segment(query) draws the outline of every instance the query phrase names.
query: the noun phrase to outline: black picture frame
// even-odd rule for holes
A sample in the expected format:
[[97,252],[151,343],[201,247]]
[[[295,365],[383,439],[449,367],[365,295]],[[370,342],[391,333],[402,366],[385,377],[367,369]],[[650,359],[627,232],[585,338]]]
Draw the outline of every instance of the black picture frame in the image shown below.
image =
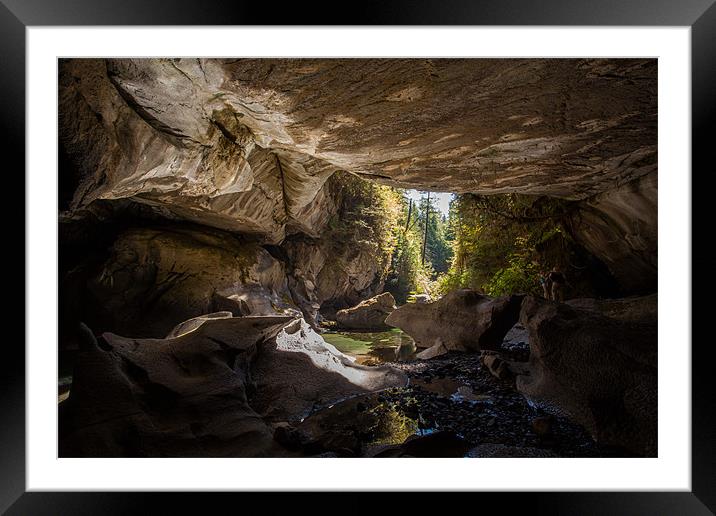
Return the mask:
[[[716,510],[716,400],[712,377],[713,339],[705,339],[711,307],[707,296],[714,291],[716,262],[709,250],[713,230],[709,199],[714,174],[711,135],[716,133],[716,0],[548,0],[537,2],[526,0],[457,1],[403,0],[390,2],[367,0],[338,9],[336,2],[318,1],[270,6],[262,2],[194,0],[63,0],[0,0],[0,88],[3,156],[17,158],[14,168],[5,163],[5,175],[11,174],[20,183],[12,192],[24,192],[24,172],[25,106],[25,31],[28,26],[60,25],[462,25],[691,26],[692,104],[692,275],[692,301],[692,327],[692,492],[588,493],[475,493],[481,508],[485,502],[502,504],[509,496],[509,508],[549,514],[710,514]],[[158,500],[167,512],[173,503],[188,509],[186,498],[159,494],[25,492],[25,354],[17,339],[4,342],[0,397],[0,465],[3,477],[0,486],[0,510],[13,514],[108,514],[146,511],[148,499]],[[688,352],[688,343],[672,343],[675,353]],[[235,504],[227,498],[247,494],[226,494],[222,499]],[[266,507],[269,502],[264,495],[261,502]]]

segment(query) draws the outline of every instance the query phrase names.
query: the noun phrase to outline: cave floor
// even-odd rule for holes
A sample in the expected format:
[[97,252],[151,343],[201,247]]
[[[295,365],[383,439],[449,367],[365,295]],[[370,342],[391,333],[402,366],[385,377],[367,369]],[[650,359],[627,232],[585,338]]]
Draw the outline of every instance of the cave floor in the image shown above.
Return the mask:
[[[497,380],[481,363],[479,354],[450,353],[433,359],[395,362],[389,364],[404,371],[409,377],[409,385],[349,399],[315,412],[296,426],[309,442],[306,451],[322,456],[401,457],[405,456],[428,457],[622,457],[631,456],[627,451],[597,445],[584,429],[563,417],[550,415],[543,409],[531,403],[514,388],[514,379]],[[502,352],[509,358],[522,361],[526,359],[527,349],[514,346]]]

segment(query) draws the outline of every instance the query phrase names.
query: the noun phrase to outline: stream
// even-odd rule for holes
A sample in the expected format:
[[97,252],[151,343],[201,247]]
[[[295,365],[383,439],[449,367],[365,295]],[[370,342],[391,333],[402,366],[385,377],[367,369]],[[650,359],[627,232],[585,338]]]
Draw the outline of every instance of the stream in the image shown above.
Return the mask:
[[350,332],[329,330],[322,334],[323,339],[343,353],[356,359],[356,363],[369,366],[389,362],[402,362],[414,360],[417,350],[414,340],[400,329],[396,328],[387,331],[375,332]]

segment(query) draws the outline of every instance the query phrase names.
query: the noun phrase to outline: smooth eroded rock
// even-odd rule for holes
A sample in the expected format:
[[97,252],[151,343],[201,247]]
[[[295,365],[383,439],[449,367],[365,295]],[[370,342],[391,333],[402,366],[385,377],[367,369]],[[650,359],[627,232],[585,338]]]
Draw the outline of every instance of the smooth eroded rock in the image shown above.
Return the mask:
[[470,289],[461,289],[449,293],[435,302],[422,304],[410,303],[399,307],[386,318],[386,324],[400,328],[414,339],[419,347],[432,348],[436,350],[431,356],[450,351],[478,351],[482,349],[498,349],[507,333],[518,320],[522,296],[515,295],[496,298],[490,298]]
[[252,376],[256,383],[254,393],[251,398],[252,406],[269,421],[300,420],[316,409],[324,407],[351,396],[407,384],[407,376],[401,371],[389,366],[368,367],[356,364],[353,359],[345,355],[329,344],[303,320],[297,320],[287,326],[270,342],[263,346],[252,367]]
[[389,329],[390,327],[385,324],[385,319],[392,311],[396,309],[394,297],[388,291],[379,295],[364,301],[353,307],[348,309],[339,310],[336,314],[336,321],[342,327],[348,329]]
[[[644,456],[657,456],[657,330],[656,319],[650,315],[655,298],[650,297],[643,299],[648,308],[641,311],[633,307],[639,302],[631,299],[632,308],[624,318],[614,317],[612,312],[595,308],[588,310],[577,309],[565,304],[558,304],[531,297],[524,298],[520,321],[529,331],[530,356],[526,373],[518,376],[516,383],[518,390],[534,401],[555,412],[566,415],[586,428],[598,442],[625,448]],[[601,304],[614,308],[620,301],[593,304],[596,308]]]
[[279,332],[291,319],[276,317],[207,318],[197,328],[176,338],[162,339],[130,339],[105,332],[97,341],[89,333],[82,351],[78,353],[69,398],[59,406],[59,456],[64,457],[176,457],[263,456],[283,455],[286,451],[276,447],[271,430],[249,404],[246,395],[250,361],[260,343]]
[[99,200],[132,200],[172,217],[248,235],[276,245],[295,232],[318,238],[337,209],[328,184],[336,171],[345,171],[378,182],[406,188],[482,194],[516,193],[556,197],[580,202],[569,225],[572,236],[603,261],[627,293],[645,293],[656,287],[657,241],[657,60],[651,59],[61,59],[59,66],[59,130],[61,153],[74,170],[62,170],[67,209],[74,212]]

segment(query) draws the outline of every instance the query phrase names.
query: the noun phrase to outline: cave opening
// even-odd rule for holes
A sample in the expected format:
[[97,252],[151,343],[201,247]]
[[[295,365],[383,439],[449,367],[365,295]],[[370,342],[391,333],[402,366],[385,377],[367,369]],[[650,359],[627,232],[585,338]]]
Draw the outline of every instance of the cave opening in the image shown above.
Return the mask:
[[[657,268],[656,61],[647,59],[588,60],[378,59],[67,59],[60,62],[58,394],[61,456],[275,456],[296,457],[519,456],[552,457],[652,456],[655,452]],[[639,76],[639,87],[621,77]]]

